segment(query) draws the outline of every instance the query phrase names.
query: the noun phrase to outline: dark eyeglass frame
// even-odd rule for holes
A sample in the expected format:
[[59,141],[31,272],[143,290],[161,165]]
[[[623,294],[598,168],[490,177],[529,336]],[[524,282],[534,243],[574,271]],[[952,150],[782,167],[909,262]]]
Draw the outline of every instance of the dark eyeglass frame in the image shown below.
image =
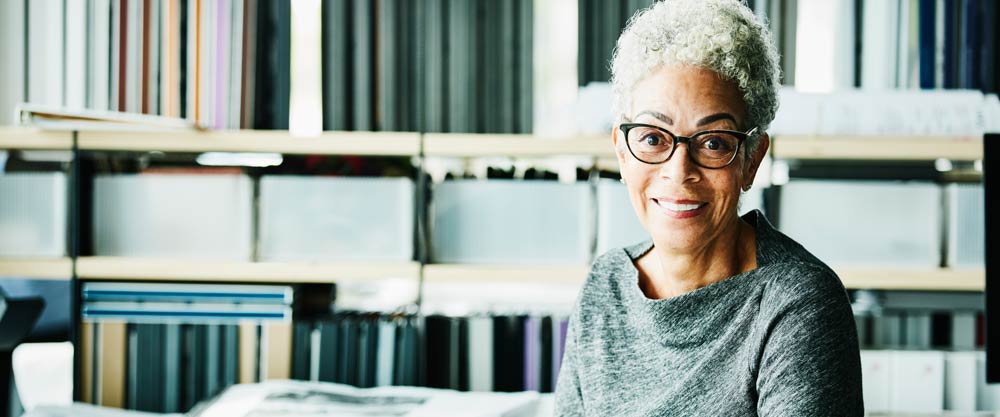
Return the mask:
[[[639,161],[646,164],[655,165],[663,163],[669,160],[673,155],[680,143],[687,143],[689,148],[688,156],[692,163],[700,167],[708,169],[719,169],[724,168],[732,164],[735,160],[744,142],[758,132],[758,128],[755,127],[745,132],[721,129],[706,130],[697,132],[689,136],[679,136],[659,126],[641,123],[623,123],[618,126],[622,132],[627,147],[634,158]],[[714,133],[723,133],[735,136],[738,140],[737,146],[731,158],[725,164],[716,167],[706,166],[698,162],[690,151],[690,142],[700,136]],[[672,140],[670,153],[662,160],[657,162],[650,162],[638,157],[632,149],[628,139],[629,131],[637,127],[650,128],[663,132]]]

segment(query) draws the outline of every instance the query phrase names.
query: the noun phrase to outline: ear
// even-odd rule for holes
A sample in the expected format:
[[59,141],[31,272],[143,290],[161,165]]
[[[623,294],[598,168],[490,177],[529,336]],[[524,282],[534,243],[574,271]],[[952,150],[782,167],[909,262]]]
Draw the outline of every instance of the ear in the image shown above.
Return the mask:
[[615,123],[612,128],[612,141],[613,149],[619,164],[620,169],[624,166],[625,158],[625,144],[618,141],[624,140],[621,135],[620,123]]
[[757,171],[761,164],[769,149],[770,140],[768,133],[763,133],[761,137],[757,148],[752,156],[749,166],[747,168],[744,186],[751,185],[753,184]]

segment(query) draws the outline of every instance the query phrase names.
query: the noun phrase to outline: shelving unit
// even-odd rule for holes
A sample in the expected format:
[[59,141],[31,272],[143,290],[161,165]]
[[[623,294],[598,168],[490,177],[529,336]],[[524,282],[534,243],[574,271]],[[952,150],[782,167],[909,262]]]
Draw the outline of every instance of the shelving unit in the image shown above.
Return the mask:
[[39,279],[63,280],[67,281],[70,280],[73,274],[73,262],[71,258],[67,257],[62,258],[48,259],[0,259],[0,276]]
[[232,152],[337,155],[407,156],[417,156],[420,151],[420,134],[408,132],[324,132],[318,136],[306,137],[293,136],[287,131],[244,130],[238,131],[144,132],[106,131],[80,131],[78,138],[80,150],[97,151],[121,151],[144,152],[152,151],[197,153],[202,152]]
[[903,136],[852,136],[848,137],[828,136],[801,136],[790,135],[775,137],[771,145],[772,156],[778,159],[862,160],[932,161],[941,158],[956,161],[972,161],[982,159],[982,143],[977,137],[922,136],[913,137]]
[[[424,134],[405,132],[325,132],[315,137],[296,137],[285,131],[130,132],[116,131],[79,131],[77,138],[79,149],[89,151],[238,152],[343,155],[456,157],[512,156],[525,157],[591,156],[612,164],[614,156],[608,137],[592,135],[560,139],[514,134]],[[203,261],[114,257],[81,257],[76,262],[77,276],[82,279],[123,280],[161,280],[228,282],[332,282],[336,280],[363,280],[381,277],[412,277],[426,282],[473,281],[504,281],[582,284],[588,271],[586,265],[544,266],[434,264],[421,265],[417,262],[373,263],[296,263]],[[941,158],[959,161],[982,159],[981,141],[971,137],[843,137],[790,135],[776,137],[772,144],[772,155],[777,159],[900,160],[933,160]],[[985,288],[985,273],[981,270],[909,270],[858,268],[840,268],[838,272],[846,287],[854,289],[978,291]],[[0,128],[0,149],[71,150],[74,132],[21,127]],[[0,275],[67,280],[73,273],[73,259],[62,258],[54,260],[0,259]]]
[[415,262],[398,262],[394,263],[380,262],[363,263],[357,262],[335,262],[323,263],[301,262],[252,262],[113,257],[82,257],[77,260],[77,274],[80,279],[151,281],[224,282],[286,283],[331,283],[339,281],[357,281],[388,277],[419,278],[420,264]]
[[37,150],[71,150],[73,145],[72,132],[68,131],[60,131],[42,130],[37,128],[21,127],[0,127],[0,149]]

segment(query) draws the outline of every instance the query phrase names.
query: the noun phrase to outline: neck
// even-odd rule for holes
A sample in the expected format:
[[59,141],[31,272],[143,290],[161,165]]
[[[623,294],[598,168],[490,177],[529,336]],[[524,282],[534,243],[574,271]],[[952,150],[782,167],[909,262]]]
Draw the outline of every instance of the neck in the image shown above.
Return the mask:
[[646,267],[647,277],[641,283],[643,292],[650,298],[659,299],[674,297],[728,278],[756,267],[756,248],[753,228],[737,217],[726,226],[715,239],[692,251],[677,251],[665,246],[657,245],[648,253],[650,259]]

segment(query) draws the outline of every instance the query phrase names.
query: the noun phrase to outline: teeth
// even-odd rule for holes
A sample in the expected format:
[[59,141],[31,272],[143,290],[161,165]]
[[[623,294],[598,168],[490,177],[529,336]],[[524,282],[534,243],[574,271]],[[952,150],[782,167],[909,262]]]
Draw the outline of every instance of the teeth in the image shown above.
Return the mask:
[[662,202],[657,200],[658,204],[665,208],[666,208],[672,211],[687,211],[694,210],[700,208],[703,204],[677,204],[666,202]]

